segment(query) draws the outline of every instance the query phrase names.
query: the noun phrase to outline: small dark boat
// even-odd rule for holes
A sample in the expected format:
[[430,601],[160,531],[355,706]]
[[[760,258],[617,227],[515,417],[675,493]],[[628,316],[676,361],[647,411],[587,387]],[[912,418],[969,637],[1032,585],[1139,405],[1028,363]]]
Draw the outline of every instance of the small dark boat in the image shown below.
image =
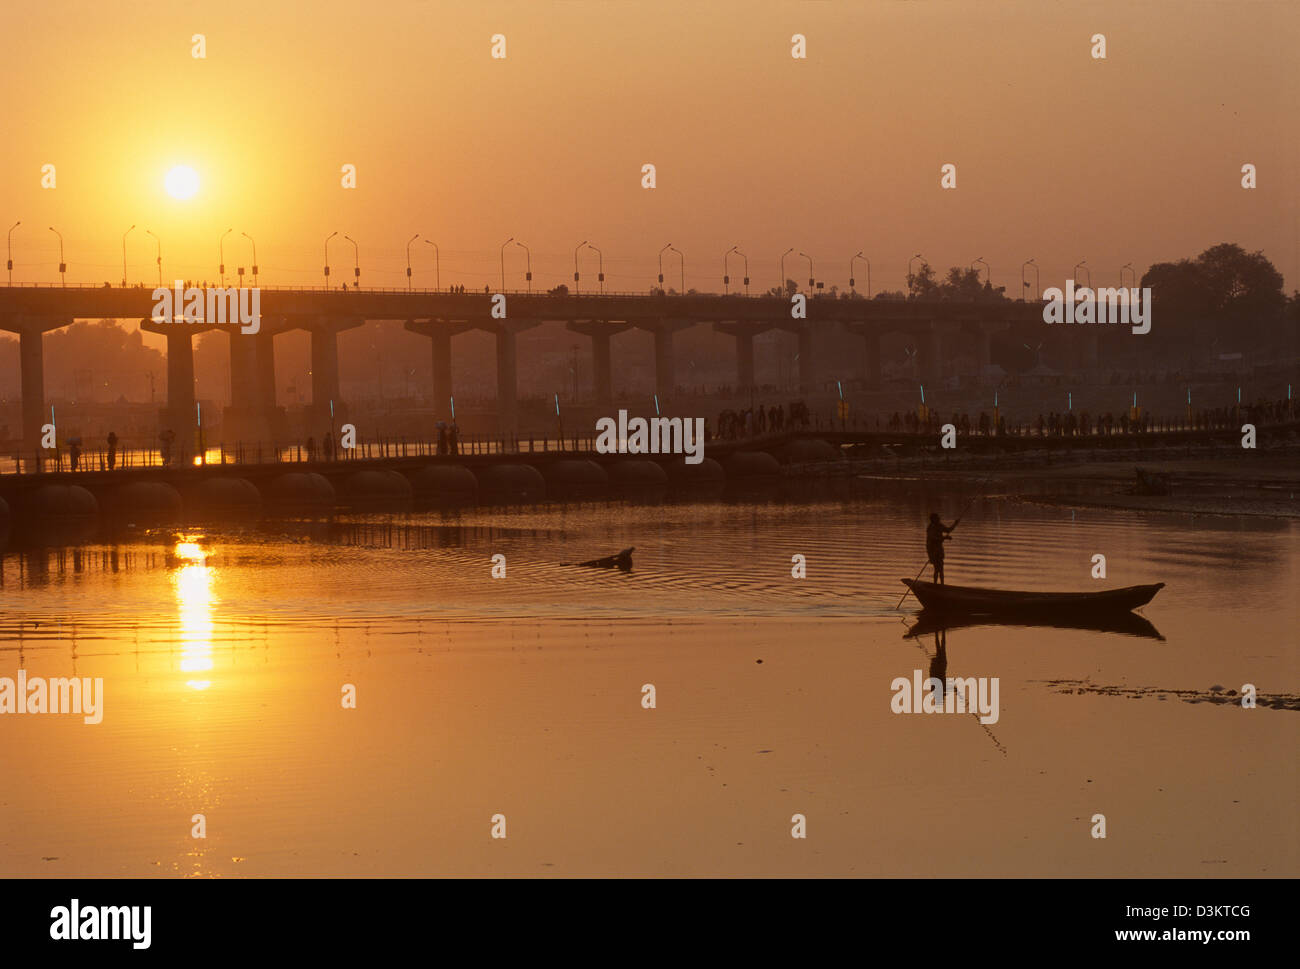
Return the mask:
[[1048,593],[986,589],[903,579],[903,583],[911,590],[923,608],[940,613],[968,615],[1037,615],[1041,616],[1094,615],[1099,612],[1126,612],[1147,604],[1165,584],[1160,583],[1085,593]]
[[925,609],[917,615],[916,622],[909,627],[903,638],[918,638],[938,632],[982,626],[1038,627],[1112,633],[1161,641],[1166,639],[1149,620],[1137,613],[1128,611],[1089,610],[1085,613],[1059,615],[977,615],[948,613]]
[[625,571],[630,570],[632,565],[631,556],[636,547],[629,547],[613,555],[576,564],[581,567],[600,568],[618,568]]

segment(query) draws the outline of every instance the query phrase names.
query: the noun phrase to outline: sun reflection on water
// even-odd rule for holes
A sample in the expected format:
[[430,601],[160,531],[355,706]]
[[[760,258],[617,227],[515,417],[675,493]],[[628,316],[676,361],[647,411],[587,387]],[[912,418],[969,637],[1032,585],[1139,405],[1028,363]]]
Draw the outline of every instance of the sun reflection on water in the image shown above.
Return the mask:
[[[181,654],[180,669],[186,673],[201,673],[213,670],[212,647],[213,630],[212,609],[214,602],[212,570],[207,566],[207,556],[199,541],[182,536],[175,546],[173,556],[177,565],[172,577],[178,608],[180,627]],[[186,685],[195,690],[207,690],[211,685],[211,679],[189,679]]]

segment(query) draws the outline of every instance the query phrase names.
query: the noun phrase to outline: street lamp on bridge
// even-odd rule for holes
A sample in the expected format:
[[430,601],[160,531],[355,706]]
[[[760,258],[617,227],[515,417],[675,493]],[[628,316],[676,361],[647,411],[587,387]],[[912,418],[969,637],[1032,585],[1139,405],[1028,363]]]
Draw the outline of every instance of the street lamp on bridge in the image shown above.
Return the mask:
[[912,282],[914,278],[912,266],[915,260],[920,259],[923,265],[928,265],[928,262],[922,254],[918,253],[909,259],[908,268],[908,279],[909,297],[912,295],[910,291],[912,287]]
[[575,269],[573,277],[575,285],[574,290],[575,296],[579,291],[579,283],[580,277],[578,261],[578,253],[583,247],[587,245],[588,240],[584,240],[574,249],[574,261]]
[[254,286],[256,286],[259,273],[259,268],[256,253],[256,247],[255,240],[248,233],[241,231],[241,236],[248,239],[252,246],[252,260],[251,271],[253,278]]
[[991,286],[991,268],[987,262],[981,257],[977,257],[971,264],[971,269],[974,269],[975,264],[982,264],[985,268],[986,280],[985,278],[986,285]]
[[324,272],[325,286],[328,290],[329,285],[330,267],[328,261],[328,241],[338,234],[337,230],[327,236],[324,243],[325,259]]
[[12,251],[12,232],[21,224],[20,220],[8,229],[7,244],[7,261],[8,279],[9,285],[12,285],[12,272],[13,268]]
[[407,263],[406,274],[408,281],[408,292],[410,292],[412,287],[412,272],[410,256],[410,247],[412,242],[419,238],[419,234],[417,233],[406,243],[406,251]]
[[681,277],[681,286],[680,293],[684,296],[686,292],[684,280],[684,257],[683,253],[670,245],[670,250],[679,256]]
[[1137,288],[1137,279],[1135,270],[1130,262],[1121,267],[1120,277],[1121,288],[1124,288],[1124,280],[1125,276],[1124,272],[1127,268],[1132,275],[1133,281],[1133,288]]
[[598,279],[601,294],[603,294],[603,284],[605,279],[605,275],[603,271],[603,251],[587,242],[587,248],[591,249],[597,253],[598,257]]
[[221,278],[221,285],[224,289],[224,274],[225,270],[224,259],[224,237],[234,230],[232,228],[228,228],[219,239],[219,271]]
[[359,247],[356,241],[346,235],[343,237],[354,245],[354,288],[359,290],[359,280],[360,276],[359,259]]
[[440,291],[440,253],[437,245],[426,237],[423,241],[435,248],[435,289]]
[[815,287],[815,276],[812,257],[803,252],[799,252],[798,254],[809,261],[810,270],[809,285],[809,294],[812,295],[812,292]]
[[501,291],[504,292],[506,288],[504,266],[504,250],[510,243],[514,241],[514,237],[509,237],[502,245],[500,251],[501,281]]
[[[1024,298],[1024,290],[1028,289],[1029,285],[1025,277],[1025,268],[1032,266],[1035,272],[1035,293],[1041,293],[1039,286],[1039,270],[1034,257],[1022,263],[1022,301]],[[1039,298],[1035,295],[1035,299]]]
[[526,257],[526,274],[527,292],[531,294],[531,282],[532,278],[531,267],[531,251],[526,245],[516,240],[514,245],[525,249]]
[[161,289],[162,285],[161,254],[161,245],[159,237],[150,230],[146,229],[145,232],[155,239],[157,249],[156,262],[158,273],[158,284]]
[[1074,266],[1072,270],[1072,275],[1077,274],[1077,270],[1080,268],[1084,268],[1087,273],[1087,287],[1091,290],[1091,281],[1090,270],[1086,265],[1086,260],[1084,260]]
[[662,256],[664,252],[672,248],[671,243],[669,243],[662,247],[658,254],[659,265],[658,282],[662,289],[664,283],[663,262]]
[[747,297],[749,294],[750,278],[748,272],[748,263],[747,256],[743,251],[736,249],[736,254],[742,258],[743,262],[743,286],[744,284]]
[[64,247],[63,238],[60,232],[51,226],[49,230],[55,233],[59,239],[60,255],[59,270],[61,277],[61,285],[66,288],[66,263],[64,260]]
[[861,259],[866,263],[867,269],[867,299],[871,299],[870,262],[864,255],[861,250],[851,258],[850,265],[850,282],[851,292],[853,292],[855,287],[854,268],[856,260]]
[[126,289],[127,283],[127,277],[128,273],[127,269],[126,246],[126,238],[135,227],[134,223],[122,236],[123,268],[122,287]]
[[729,281],[728,258],[731,253],[737,251],[738,247],[734,245],[724,253],[724,295],[729,294]]
[[790,247],[786,252],[782,254],[780,261],[780,274],[781,276],[779,288],[779,293],[785,296],[786,284],[787,281],[784,268],[784,264],[786,256],[795,251],[794,247]]

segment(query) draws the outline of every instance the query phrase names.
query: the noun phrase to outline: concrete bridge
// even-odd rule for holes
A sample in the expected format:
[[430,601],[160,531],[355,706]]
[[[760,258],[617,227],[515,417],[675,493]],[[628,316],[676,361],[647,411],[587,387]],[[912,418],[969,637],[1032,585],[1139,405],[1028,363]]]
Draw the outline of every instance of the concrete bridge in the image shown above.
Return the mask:
[[[611,403],[614,393],[609,340],[632,327],[653,332],[657,391],[665,401],[676,387],[673,334],[693,325],[708,324],[736,341],[736,387],[754,385],[754,336],[775,328],[799,335],[799,386],[811,390],[820,380],[819,344],[833,326],[857,335],[865,342],[863,378],[869,387],[880,384],[880,337],[889,332],[905,332],[915,344],[921,380],[935,383],[943,372],[945,354],[961,345],[983,366],[990,362],[991,337],[1016,322],[1042,321],[1042,303],[1004,300],[975,302],[808,297],[805,318],[793,318],[791,299],[771,296],[565,294],[506,293],[505,316],[494,312],[494,293],[260,288],[260,330],[246,334],[234,323],[178,323],[154,321],[152,289],[95,287],[0,287],[0,329],[19,335],[25,450],[37,448],[45,415],[42,334],[86,318],[140,319],[143,329],[167,338],[168,390],[163,426],[174,430],[182,458],[190,452],[195,409],[192,342],[195,335],[216,328],[230,335],[231,405],[223,415],[223,438],[270,442],[282,437],[284,414],[275,403],[274,337],[296,328],[311,333],[312,411],[327,421],[331,401],[336,422],[346,421],[346,406],[339,396],[338,333],[368,321],[391,320],[431,339],[433,401],[451,399],[452,337],[470,330],[490,331],[496,337],[497,409],[500,430],[507,434],[517,429],[517,333],[546,322],[560,322],[591,339],[596,403]],[[1080,327],[1071,336],[1077,344],[1076,361],[1081,368],[1097,364],[1096,328]]]

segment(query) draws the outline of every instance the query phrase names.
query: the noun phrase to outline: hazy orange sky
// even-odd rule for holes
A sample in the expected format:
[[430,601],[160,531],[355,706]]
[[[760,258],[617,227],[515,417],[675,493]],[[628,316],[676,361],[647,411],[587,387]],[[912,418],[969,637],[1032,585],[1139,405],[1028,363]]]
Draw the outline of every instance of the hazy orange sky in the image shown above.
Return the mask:
[[[363,286],[405,287],[405,242],[416,231],[441,246],[442,285],[498,283],[500,244],[511,235],[532,247],[534,289],[572,281],[574,247],[586,238],[604,250],[609,290],[644,291],[655,282],[657,250],[669,241],[685,253],[687,286],[720,291],[723,252],[736,243],[748,254],[755,290],[777,284],[779,255],[791,246],[814,255],[817,278],[846,287],[851,256],[861,248],[871,258],[873,288],[901,288],[910,255],[920,252],[938,269],[986,258],[995,283],[1019,296],[1021,262],[1035,256],[1048,287],[1086,258],[1097,283],[1117,284],[1120,265],[1179,259],[1226,240],[1265,252],[1295,289],[1300,283],[1297,203],[1300,5],[1294,2],[1110,3],[714,2],[340,0],[104,3],[55,1],[7,7],[0,51],[6,74],[0,184],[0,229],[22,220],[14,235],[15,281],[58,282],[56,226],[65,235],[69,283],[120,281],[123,232],[134,223],[127,250],[131,281],[155,282],[153,230],[162,240],[165,278],[217,278],[218,238],[226,230],[227,269],[252,263],[245,231],[256,239],[263,285],[319,285],[327,234],[335,281],[351,277],[351,236],[359,242]],[[163,192],[163,175],[177,163],[195,167],[203,182],[195,199],[177,202]],[[416,285],[433,286],[432,249],[418,242],[412,251]],[[522,287],[523,250],[508,250],[509,287]],[[957,165],[957,190],[939,189],[940,165]],[[1239,187],[1245,162],[1258,166],[1258,189]],[[658,188],[640,188],[642,164],[657,165]],[[790,57],[793,33],[807,35],[807,60]],[[1108,59],[1092,59],[1090,36],[1105,33]],[[57,189],[40,188],[41,165],[57,166]],[[490,58],[490,37],[507,36],[507,59]],[[357,166],[357,189],[339,187],[344,163]],[[190,56],[193,33],[206,34],[206,59]],[[806,279],[806,262],[789,259],[786,275]],[[594,257],[585,254],[584,280],[594,280]]]

